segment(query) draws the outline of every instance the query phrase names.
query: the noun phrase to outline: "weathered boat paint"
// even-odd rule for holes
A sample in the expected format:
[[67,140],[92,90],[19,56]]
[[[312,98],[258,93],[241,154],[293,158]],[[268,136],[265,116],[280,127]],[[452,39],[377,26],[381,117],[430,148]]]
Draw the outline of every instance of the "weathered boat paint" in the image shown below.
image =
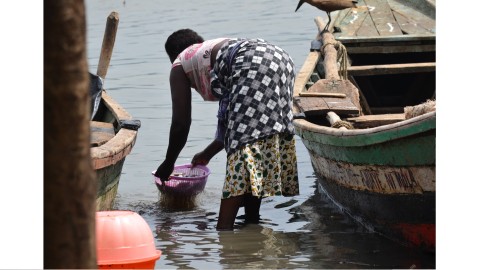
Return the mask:
[[[375,128],[356,130],[341,130],[313,124],[305,120],[295,120],[294,123],[297,133],[304,142],[305,146],[321,156],[329,157],[335,160],[356,163],[368,163],[380,165],[408,166],[430,164],[435,164],[435,141],[436,113],[434,112],[414,118],[396,123]],[[411,140],[411,136],[416,136],[416,140]],[[418,134],[424,134],[420,138]]]
[[320,156],[314,151],[308,150],[311,157],[313,167],[318,174],[344,187],[361,191],[367,191],[382,194],[405,194],[431,192],[435,192],[435,167],[431,166],[406,166],[402,167],[388,166],[382,166],[365,164],[356,164],[344,162],[340,162],[324,158]]
[[429,252],[435,252],[435,241],[436,231],[435,220],[436,216],[434,210],[436,205],[435,192],[409,193],[384,194],[363,190],[358,190],[342,186],[333,180],[321,176],[314,166],[315,171],[319,176],[319,189],[324,190],[329,197],[333,201],[346,213],[369,230],[374,231],[394,241],[407,246],[413,246]]

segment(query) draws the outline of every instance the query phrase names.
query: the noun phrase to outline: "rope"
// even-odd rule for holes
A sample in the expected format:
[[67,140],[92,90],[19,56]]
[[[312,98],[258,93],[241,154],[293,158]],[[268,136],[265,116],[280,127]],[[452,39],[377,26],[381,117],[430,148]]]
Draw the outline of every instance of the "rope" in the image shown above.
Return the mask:
[[337,41],[338,46],[337,53],[337,61],[340,63],[339,74],[342,79],[347,80],[348,78],[348,73],[347,69],[348,65],[347,50],[345,46],[340,42]]
[[331,43],[329,42],[322,45],[321,50],[322,55],[326,55],[325,54],[324,50],[327,45],[332,45],[337,51],[337,60],[340,64],[339,71],[339,75],[341,79],[346,80],[348,76],[347,72],[348,74],[347,68],[348,66],[347,49],[341,42],[337,41],[335,43]]
[[353,125],[350,123],[346,121],[341,120],[339,121],[338,121],[334,123],[333,123],[332,127],[335,128],[339,128],[344,127],[348,129],[354,129]]

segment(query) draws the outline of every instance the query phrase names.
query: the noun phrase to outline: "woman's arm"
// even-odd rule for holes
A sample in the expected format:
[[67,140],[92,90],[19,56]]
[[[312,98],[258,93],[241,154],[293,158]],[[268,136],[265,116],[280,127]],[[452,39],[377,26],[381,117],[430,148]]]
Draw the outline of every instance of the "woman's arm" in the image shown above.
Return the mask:
[[170,83],[172,103],[172,118],[171,122],[168,147],[165,160],[158,168],[155,174],[158,177],[163,180],[168,180],[168,178],[173,171],[175,163],[181,151],[185,145],[188,137],[191,121],[191,92],[190,83],[182,67],[183,66],[175,66],[170,73]]

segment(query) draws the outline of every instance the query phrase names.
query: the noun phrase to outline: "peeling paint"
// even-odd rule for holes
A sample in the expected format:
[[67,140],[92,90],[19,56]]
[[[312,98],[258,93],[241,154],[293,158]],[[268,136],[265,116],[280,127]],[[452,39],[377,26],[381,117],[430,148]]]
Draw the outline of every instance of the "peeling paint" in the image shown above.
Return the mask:
[[356,190],[363,190],[376,193],[385,194],[420,194],[424,192],[435,192],[435,171],[434,167],[424,166],[417,166],[413,168],[409,167],[399,167],[351,164],[327,159],[319,156],[310,152],[312,162],[315,172],[328,179],[335,182],[339,185]]

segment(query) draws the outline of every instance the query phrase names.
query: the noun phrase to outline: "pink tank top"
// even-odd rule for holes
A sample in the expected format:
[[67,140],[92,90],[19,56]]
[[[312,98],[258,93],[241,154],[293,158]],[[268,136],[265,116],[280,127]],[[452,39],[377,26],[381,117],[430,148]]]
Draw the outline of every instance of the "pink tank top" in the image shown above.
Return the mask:
[[214,101],[219,100],[211,93],[210,82],[210,72],[212,68],[210,65],[211,61],[210,58],[213,47],[220,42],[228,38],[218,38],[211,40],[206,40],[202,43],[194,44],[190,46],[179,54],[173,63],[171,68],[181,65],[190,81],[195,83],[194,88],[202,97],[205,101]]

